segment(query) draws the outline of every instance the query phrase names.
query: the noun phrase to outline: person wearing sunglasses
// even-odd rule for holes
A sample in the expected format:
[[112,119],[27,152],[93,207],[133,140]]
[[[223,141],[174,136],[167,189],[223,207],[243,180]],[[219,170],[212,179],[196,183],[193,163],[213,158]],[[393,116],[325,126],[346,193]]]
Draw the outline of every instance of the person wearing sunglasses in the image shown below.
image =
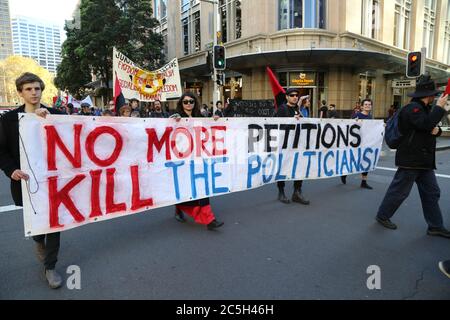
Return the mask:
[[[178,222],[186,222],[185,213],[192,217],[196,223],[206,225],[208,230],[213,230],[221,227],[224,223],[217,220],[211,208],[209,198],[205,198],[201,199],[195,200],[177,204],[175,210],[175,217]],[[200,105],[197,98],[193,93],[188,92],[183,94],[177,103],[176,113],[169,118],[175,118],[178,122],[182,118],[203,118],[200,109]]]
[[[274,117],[295,117],[296,119],[300,119],[300,117],[305,117],[305,114],[300,112],[298,107],[299,99],[299,90],[294,88],[290,88],[286,90],[286,97],[287,103],[280,106],[279,107]],[[310,201],[305,198],[302,193],[302,180],[294,180],[294,191],[292,197],[292,201],[300,203],[305,205],[309,205]],[[278,181],[277,186],[279,191],[278,198],[280,202],[288,204],[290,201],[286,196],[284,190],[285,185],[285,181]],[[305,101],[306,99],[301,100]]]

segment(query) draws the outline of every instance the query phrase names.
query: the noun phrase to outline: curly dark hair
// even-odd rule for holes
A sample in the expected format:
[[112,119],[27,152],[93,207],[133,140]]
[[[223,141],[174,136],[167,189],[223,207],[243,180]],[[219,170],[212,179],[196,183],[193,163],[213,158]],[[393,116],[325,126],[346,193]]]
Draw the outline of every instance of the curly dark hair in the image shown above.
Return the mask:
[[183,106],[183,101],[185,97],[189,97],[193,99],[195,101],[193,110],[192,111],[192,117],[202,117],[202,115],[200,109],[200,105],[198,99],[196,95],[190,92],[185,92],[180,98],[177,103],[176,112],[182,117],[189,117],[185,112]]

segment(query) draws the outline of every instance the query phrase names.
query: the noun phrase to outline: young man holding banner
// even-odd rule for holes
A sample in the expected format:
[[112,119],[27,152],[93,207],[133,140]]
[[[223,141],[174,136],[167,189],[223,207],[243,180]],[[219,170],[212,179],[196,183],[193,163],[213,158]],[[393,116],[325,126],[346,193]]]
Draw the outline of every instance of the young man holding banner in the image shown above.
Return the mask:
[[[31,73],[23,73],[16,81],[16,87],[19,95],[24,101],[25,104],[14,110],[9,111],[0,119],[0,167],[11,180],[11,194],[16,206],[23,206],[22,199],[21,180],[28,180],[30,175],[20,170],[19,125],[19,113],[32,113],[45,118],[47,114],[63,114],[57,110],[46,107],[40,103],[42,92],[45,88],[44,82],[37,76]],[[55,267],[60,244],[60,232],[35,236],[33,238],[36,242],[37,257],[45,266],[44,273],[50,287],[55,289],[61,286],[62,282],[61,276],[56,272]]]
[[[286,90],[286,97],[287,103],[282,105],[279,107],[275,116],[278,117],[294,117],[298,119],[305,116],[304,114],[301,114],[298,108],[299,96],[299,90],[294,88],[290,88]],[[301,190],[303,181],[301,180],[294,180],[294,191],[292,197],[292,201],[300,203],[305,205],[309,205],[310,201],[306,199],[303,195]],[[283,203],[290,203],[290,200],[286,196],[284,191],[285,183],[284,181],[278,181],[277,186],[279,191],[278,200]]]

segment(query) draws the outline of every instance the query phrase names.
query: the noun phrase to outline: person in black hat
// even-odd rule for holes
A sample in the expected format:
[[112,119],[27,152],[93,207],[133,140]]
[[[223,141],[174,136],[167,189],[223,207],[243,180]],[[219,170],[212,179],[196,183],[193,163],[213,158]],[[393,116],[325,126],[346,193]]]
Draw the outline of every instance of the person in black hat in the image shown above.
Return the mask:
[[[299,95],[300,91],[295,88],[290,88],[286,90],[286,97],[287,103],[280,105],[274,117],[294,117],[297,119],[304,116],[300,113],[298,105],[299,99]],[[305,205],[309,205],[310,201],[305,198],[302,193],[302,180],[294,180],[294,191],[292,197],[292,202],[297,202]],[[285,183],[284,181],[278,181],[277,185],[279,192],[278,196],[278,200],[283,203],[290,203],[290,200],[286,196],[284,191]]]
[[428,226],[427,234],[431,236],[438,236],[450,238],[450,231],[444,228],[442,214],[438,203],[440,196],[440,191],[434,171],[435,166],[436,137],[440,135],[442,131],[437,125],[445,114],[450,108],[447,104],[448,95],[442,94],[437,101],[436,106],[432,109],[432,104],[439,91],[436,90],[435,84],[429,75],[421,75],[418,80],[415,92],[407,95],[413,98],[410,103],[401,109],[399,116],[399,129],[403,136],[403,140],[396,151],[395,163],[398,169],[378,210],[376,220],[385,227],[391,229],[398,228],[390,219],[402,203],[409,195],[414,183],[417,184],[421,200],[424,216]]

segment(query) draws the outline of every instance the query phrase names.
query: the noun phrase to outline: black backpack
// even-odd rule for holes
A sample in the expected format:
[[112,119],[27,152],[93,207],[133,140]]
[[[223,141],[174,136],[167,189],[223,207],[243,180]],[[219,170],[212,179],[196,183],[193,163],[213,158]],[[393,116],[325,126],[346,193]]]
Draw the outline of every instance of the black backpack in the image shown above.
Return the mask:
[[385,136],[384,136],[387,146],[392,149],[397,149],[401,143],[402,139],[403,139],[403,135],[400,130],[399,125],[399,117],[401,109],[400,109],[395,112],[393,116],[387,120],[385,130]]

